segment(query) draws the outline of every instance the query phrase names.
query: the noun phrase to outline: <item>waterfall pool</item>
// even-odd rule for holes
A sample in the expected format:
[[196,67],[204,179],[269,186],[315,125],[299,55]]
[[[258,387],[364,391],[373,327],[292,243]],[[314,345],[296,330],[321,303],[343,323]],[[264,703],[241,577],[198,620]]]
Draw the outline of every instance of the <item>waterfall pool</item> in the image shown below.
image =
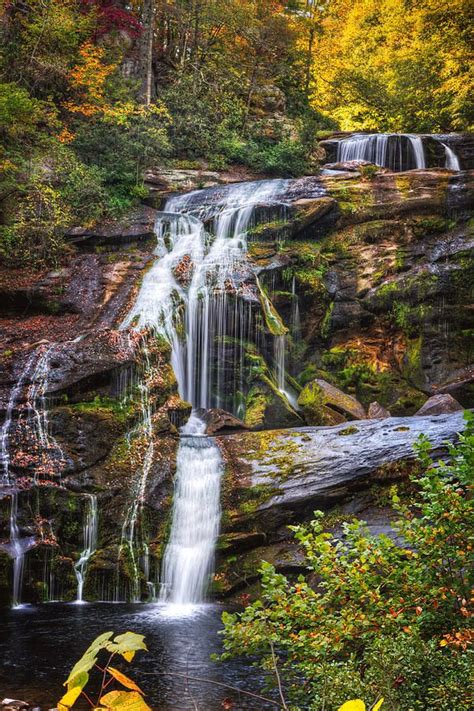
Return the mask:
[[[222,683],[265,696],[263,675],[247,660],[236,659],[221,663],[212,661],[209,656],[221,650],[219,634],[223,606],[211,604],[188,607],[154,604],[92,603],[82,605],[51,603],[38,606],[27,606],[6,612],[0,619],[0,692],[3,697],[18,698],[36,703],[43,709],[52,708],[64,692],[63,683],[72,667],[95,637],[108,629],[118,633],[129,630],[144,634],[149,652],[138,653],[130,667],[124,663],[123,668],[144,690],[148,704],[157,711],[185,711],[189,709],[203,711],[221,711],[225,698],[234,703],[227,708],[261,711],[276,709],[276,705],[203,681],[186,680],[185,675]],[[78,704],[78,710],[89,706]]]

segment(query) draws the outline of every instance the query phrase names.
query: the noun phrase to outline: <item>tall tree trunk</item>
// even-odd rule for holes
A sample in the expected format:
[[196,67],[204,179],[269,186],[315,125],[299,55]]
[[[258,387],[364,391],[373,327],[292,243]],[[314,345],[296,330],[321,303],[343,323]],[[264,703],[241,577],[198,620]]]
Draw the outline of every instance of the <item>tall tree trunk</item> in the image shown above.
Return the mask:
[[143,32],[140,43],[140,72],[141,86],[139,94],[140,101],[146,105],[150,105],[152,96],[153,70],[153,42],[154,36],[155,8],[155,0],[144,0],[143,4],[142,15]]

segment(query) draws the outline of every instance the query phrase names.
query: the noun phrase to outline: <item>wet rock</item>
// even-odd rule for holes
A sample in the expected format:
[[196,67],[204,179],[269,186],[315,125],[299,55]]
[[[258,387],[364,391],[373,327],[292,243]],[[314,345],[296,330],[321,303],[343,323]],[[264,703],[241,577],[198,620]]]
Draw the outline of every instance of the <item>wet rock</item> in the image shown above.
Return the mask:
[[192,408],[191,404],[183,400],[176,395],[173,395],[165,404],[164,408],[166,411],[169,422],[177,428],[179,428],[185,425],[191,414]]
[[384,419],[392,416],[389,410],[385,408],[376,401],[373,401],[369,406],[367,414],[367,419]]
[[207,409],[209,410],[199,409],[195,412],[206,424],[206,429],[205,433],[208,435],[212,435],[219,431],[226,430],[230,430],[247,429],[244,422],[230,413],[220,408]]
[[416,416],[437,415],[458,412],[463,410],[463,408],[457,400],[449,394],[439,394],[429,398],[415,414]]
[[334,198],[328,197],[320,197],[316,198],[301,198],[292,203],[292,210],[293,214],[292,223],[292,237],[302,237],[311,231],[312,237],[319,237],[331,227],[335,224],[338,216],[337,202]]
[[[347,172],[359,172],[361,167],[364,166],[373,165],[369,161],[361,160],[352,160],[350,161],[327,163],[322,166],[322,170],[331,170]],[[384,171],[380,167],[379,170]]]
[[298,399],[298,405],[302,408],[306,421],[310,424],[335,424],[342,422],[346,419],[356,420],[365,418],[366,414],[362,405],[353,397],[345,393],[340,389],[321,379],[315,379],[306,385],[303,389]]
[[65,393],[72,397],[78,392],[91,391],[99,387],[107,387],[111,393],[116,385],[116,378],[120,370],[131,366],[135,363],[136,353],[134,343],[127,332],[104,329],[74,340],[59,344],[50,351],[48,358],[48,375],[45,387],[45,394],[50,395]]
[[121,220],[98,223],[91,227],[74,227],[65,234],[68,242],[83,250],[102,246],[106,247],[130,244],[136,242],[145,242],[149,240],[152,244],[155,240],[154,227],[158,212],[152,208],[144,205],[138,208]]
[[145,175],[145,184],[150,191],[150,195],[158,197],[165,196],[177,192],[183,192],[212,187],[219,185],[224,181],[221,178],[220,173],[201,169],[167,169],[155,168],[147,171]]
[[350,435],[339,436],[347,426],[343,424],[333,427],[311,427],[283,430],[242,433],[217,437],[227,463],[224,502],[226,517],[226,530],[249,530],[269,533],[277,531],[279,527],[308,516],[317,508],[327,509],[352,497],[354,492],[366,489],[377,481],[388,481],[407,475],[403,464],[415,461],[414,444],[422,433],[430,440],[434,454],[442,451],[447,441],[454,441],[466,425],[461,412],[433,417],[397,418],[358,421]]
[[4,711],[19,711],[25,709],[31,710],[35,706],[29,702],[22,701],[17,699],[13,699],[5,698],[0,703],[0,708]]

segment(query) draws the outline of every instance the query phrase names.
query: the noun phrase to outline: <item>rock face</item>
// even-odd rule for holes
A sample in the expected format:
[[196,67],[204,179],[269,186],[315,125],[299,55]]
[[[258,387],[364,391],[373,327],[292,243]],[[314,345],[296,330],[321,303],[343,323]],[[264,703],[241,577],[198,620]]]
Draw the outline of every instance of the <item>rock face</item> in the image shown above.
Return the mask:
[[449,394],[442,394],[433,396],[427,400],[424,404],[415,414],[416,416],[437,415],[445,414],[462,411],[463,409],[461,405]]
[[111,221],[107,223],[100,223],[90,228],[78,227],[72,229],[67,233],[66,237],[69,242],[81,248],[87,243],[88,248],[107,245],[116,247],[121,244],[129,244],[135,242],[154,241],[154,225],[156,221],[157,212],[152,207],[142,206],[131,213],[128,218],[118,221]]
[[201,409],[196,410],[196,415],[202,419],[206,424],[206,429],[205,433],[208,435],[212,435],[223,430],[231,430],[246,429],[246,425],[243,421],[222,409],[217,408],[207,410]]

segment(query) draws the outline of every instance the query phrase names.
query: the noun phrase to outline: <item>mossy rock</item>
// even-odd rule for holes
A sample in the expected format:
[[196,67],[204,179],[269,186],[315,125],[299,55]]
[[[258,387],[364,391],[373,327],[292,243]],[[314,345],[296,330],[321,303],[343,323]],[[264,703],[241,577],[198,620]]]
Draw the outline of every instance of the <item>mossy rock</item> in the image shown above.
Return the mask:
[[364,408],[356,399],[322,379],[316,379],[305,385],[298,399],[298,404],[302,409],[307,422],[313,425],[334,425],[343,422],[347,419],[364,419],[366,415]]

